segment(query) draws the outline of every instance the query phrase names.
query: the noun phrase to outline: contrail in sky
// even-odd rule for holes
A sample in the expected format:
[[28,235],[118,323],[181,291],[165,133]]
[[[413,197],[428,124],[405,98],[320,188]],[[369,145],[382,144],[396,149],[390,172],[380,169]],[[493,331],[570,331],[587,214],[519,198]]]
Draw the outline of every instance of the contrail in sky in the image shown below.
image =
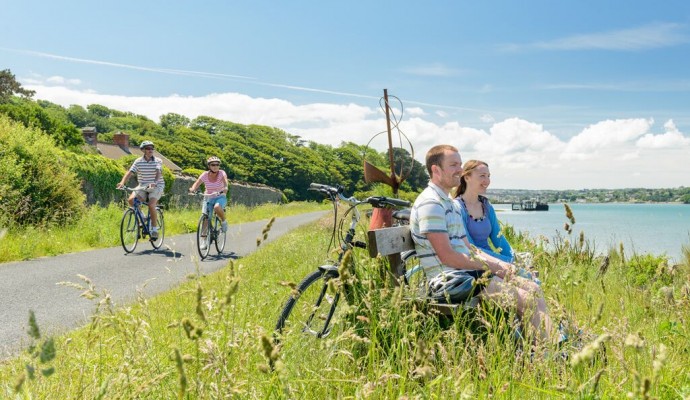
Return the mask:
[[[240,75],[195,71],[140,66],[104,61],[64,56],[30,50],[13,49],[0,47],[0,49],[7,51],[25,54],[37,57],[47,58],[70,62],[98,65],[119,68],[168,74],[222,79],[241,80],[251,84],[301,91],[327,94],[350,97],[368,99],[379,99],[381,96],[375,96],[344,92],[298,86],[260,81],[258,78]],[[496,113],[496,111],[476,109],[456,106],[441,105],[411,100],[405,100],[409,104],[438,108],[465,111],[492,113]]]

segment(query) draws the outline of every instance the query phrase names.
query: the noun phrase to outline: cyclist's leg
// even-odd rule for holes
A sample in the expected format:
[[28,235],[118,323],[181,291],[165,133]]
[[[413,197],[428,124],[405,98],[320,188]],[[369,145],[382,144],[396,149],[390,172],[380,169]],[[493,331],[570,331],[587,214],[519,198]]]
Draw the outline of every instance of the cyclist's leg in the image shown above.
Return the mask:
[[132,191],[129,196],[128,198],[128,202],[131,208],[134,204],[134,199],[137,194],[137,191]]
[[203,202],[202,203],[202,208],[201,212],[206,215],[209,216],[209,218],[205,219],[203,224],[201,236],[205,238],[207,236],[208,228],[208,223],[210,217],[209,215],[209,211],[210,205],[205,201]]
[[151,217],[151,224],[152,230],[156,231],[158,229],[158,225],[156,209],[157,204],[159,200],[163,193],[163,189],[158,187],[151,191],[148,195],[148,199],[149,213]]
[[223,196],[215,200],[214,209],[216,215],[220,218],[221,222],[221,227],[224,233],[227,229],[227,223],[225,213],[225,208],[227,204],[227,197]]
[[152,230],[157,230],[158,228],[158,223],[156,210],[157,200],[153,198],[150,197],[148,202],[149,214],[151,218],[151,226]]

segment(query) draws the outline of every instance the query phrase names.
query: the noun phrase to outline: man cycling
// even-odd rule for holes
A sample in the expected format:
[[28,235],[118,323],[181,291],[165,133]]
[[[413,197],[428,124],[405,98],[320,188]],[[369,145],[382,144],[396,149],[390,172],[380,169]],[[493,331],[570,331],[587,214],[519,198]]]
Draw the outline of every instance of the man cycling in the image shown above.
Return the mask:
[[162,173],[162,160],[153,155],[154,145],[151,141],[145,140],[140,144],[140,148],[144,152],[143,156],[136,159],[121,180],[117,185],[118,189],[122,188],[133,173],[137,175],[138,185],[128,198],[129,206],[133,206],[134,197],[138,196],[141,201],[148,202],[149,212],[151,219],[151,228],[150,239],[154,241],[158,239],[158,228],[157,214],[155,210],[157,203],[163,194],[165,185]]

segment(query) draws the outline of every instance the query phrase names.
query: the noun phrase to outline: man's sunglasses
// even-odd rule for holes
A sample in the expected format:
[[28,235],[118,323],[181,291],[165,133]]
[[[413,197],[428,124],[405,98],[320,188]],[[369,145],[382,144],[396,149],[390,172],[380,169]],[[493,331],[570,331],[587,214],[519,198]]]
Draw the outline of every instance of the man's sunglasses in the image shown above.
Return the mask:
[[220,164],[218,163],[213,163],[209,164],[209,166],[220,166]]

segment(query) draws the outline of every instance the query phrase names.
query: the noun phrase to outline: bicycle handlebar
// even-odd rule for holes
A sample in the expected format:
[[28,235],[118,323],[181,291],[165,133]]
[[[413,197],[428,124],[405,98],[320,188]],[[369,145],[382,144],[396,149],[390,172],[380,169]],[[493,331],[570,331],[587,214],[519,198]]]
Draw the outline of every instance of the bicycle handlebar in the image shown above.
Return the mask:
[[327,185],[315,183],[311,183],[309,189],[307,190],[312,190],[321,192],[327,195],[331,195],[334,196],[342,193],[343,189],[342,187],[338,186],[339,187],[334,187]]
[[377,197],[370,197],[365,200],[364,201],[370,204],[376,208],[381,208],[387,206],[387,205],[399,207],[411,207],[411,202],[401,199],[379,196]]
[[332,186],[314,183],[311,183],[309,190],[313,190],[318,191],[332,198],[338,197],[342,200],[355,205],[366,203],[370,204],[376,208],[383,208],[387,206],[402,207],[410,207],[411,203],[405,200],[381,196],[375,196],[369,197],[363,200],[358,200],[353,197],[347,198],[342,193],[344,189],[340,186],[334,187]]
[[194,196],[198,195],[202,195],[207,197],[216,196],[220,195],[225,194],[225,191],[215,192],[207,194],[204,193],[198,190],[193,192],[188,192],[188,194]]

